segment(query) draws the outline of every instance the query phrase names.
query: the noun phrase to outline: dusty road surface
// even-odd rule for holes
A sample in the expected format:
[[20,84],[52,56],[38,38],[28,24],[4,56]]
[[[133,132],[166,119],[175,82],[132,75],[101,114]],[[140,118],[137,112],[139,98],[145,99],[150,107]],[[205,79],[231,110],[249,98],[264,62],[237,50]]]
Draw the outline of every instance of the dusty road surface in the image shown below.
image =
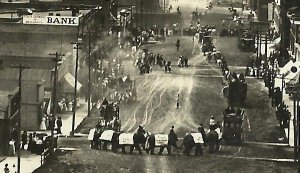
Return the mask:
[[[244,109],[246,114],[243,130],[244,134],[244,144],[240,146],[232,146],[222,145],[220,151],[215,154],[208,154],[208,149],[204,146],[204,155],[199,157],[181,155],[181,151],[173,150],[171,156],[148,155],[144,152],[139,156],[135,150],[133,155],[117,153],[109,151],[90,150],[89,143],[86,137],[72,138],[60,138],[59,147],[73,147],[80,150],[71,152],[62,152],[47,164],[41,167],[36,173],[52,172],[59,173],[107,173],[111,172],[138,173],[204,173],[208,172],[225,173],[272,173],[297,172],[298,165],[285,162],[265,161],[271,159],[291,159],[293,155],[291,149],[278,146],[263,145],[255,142],[278,142],[280,133],[274,111],[267,95],[267,91],[259,80],[247,78],[248,88],[248,95]],[[155,66],[150,74],[139,75],[132,62],[126,62],[125,74],[127,71],[135,81],[137,92],[137,101],[129,104],[122,104],[120,108],[120,116],[122,123],[122,131],[134,132],[140,124],[148,131],[152,133],[168,133],[171,126],[175,125],[175,130],[179,137],[183,137],[186,132],[195,132],[201,122],[207,129],[210,116],[214,115],[218,121],[222,121],[222,112],[227,105],[227,101],[221,93],[222,85],[222,77],[219,69],[215,63],[207,63],[205,58],[194,45],[191,37],[181,36],[167,37],[166,42],[147,46],[150,52],[163,54],[166,60],[172,60],[172,73],[165,73],[163,69]],[[239,51],[232,41],[237,43],[235,38],[230,39],[231,44],[226,44],[226,38],[219,38],[217,33],[214,37],[214,41],[221,50],[232,69],[239,69],[247,64],[249,55]],[[207,0],[177,0],[173,0],[173,9],[180,5],[188,27],[192,11],[196,9],[205,11]],[[205,24],[211,24],[220,25],[222,18],[230,15],[226,8],[214,7],[200,20]],[[78,131],[85,133],[97,123],[98,117],[88,117]],[[186,68],[180,68],[176,67],[178,55],[188,56],[190,66]],[[174,45],[179,37],[182,43],[179,51],[177,52]],[[179,108],[175,106],[179,98]]]

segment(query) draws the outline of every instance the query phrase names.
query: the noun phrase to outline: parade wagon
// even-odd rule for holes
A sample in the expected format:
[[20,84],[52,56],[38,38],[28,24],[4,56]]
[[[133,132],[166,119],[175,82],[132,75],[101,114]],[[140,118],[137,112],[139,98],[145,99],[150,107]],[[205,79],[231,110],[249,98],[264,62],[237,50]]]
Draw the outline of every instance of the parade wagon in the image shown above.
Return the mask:
[[255,38],[254,34],[250,31],[245,29],[242,29],[240,32],[240,37],[239,41],[240,39],[239,45],[240,49],[244,51],[254,51],[255,49],[255,41],[254,37]]
[[223,121],[222,138],[226,144],[241,144],[242,140],[242,132],[243,132],[242,128],[243,122],[243,117],[244,113],[243,111],[240,113],[224,113]]
[[226,97],[229,105],[235,107],[239,107],[244,106],[247,95],[247,83],[243,82],[232,82],[224,86],[223,91],[222,91],[224,96]]

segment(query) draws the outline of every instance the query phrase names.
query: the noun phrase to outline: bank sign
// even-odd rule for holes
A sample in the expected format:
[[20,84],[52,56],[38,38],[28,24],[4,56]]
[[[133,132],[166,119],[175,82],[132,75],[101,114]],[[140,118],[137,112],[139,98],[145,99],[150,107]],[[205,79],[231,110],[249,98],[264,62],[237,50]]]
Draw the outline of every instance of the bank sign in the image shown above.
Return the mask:
[[78,26],[79,24],[79,19],[78,17],[68,16],[40,16],[28,15],[24,15],[23,18],[23,24],[28,24],[45,25],[55,25],[72,26]]

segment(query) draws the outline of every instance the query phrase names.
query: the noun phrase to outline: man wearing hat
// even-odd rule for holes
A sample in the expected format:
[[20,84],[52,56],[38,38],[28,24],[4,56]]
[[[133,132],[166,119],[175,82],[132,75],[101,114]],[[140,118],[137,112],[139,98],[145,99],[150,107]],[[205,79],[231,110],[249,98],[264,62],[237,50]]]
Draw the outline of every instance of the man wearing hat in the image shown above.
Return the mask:
[[174,126],[172,126],[168,135],[169,142],[168,140],[169,145],[175,147],[177,150],[178,148],[177,143],[178,139],[177,135],[174,131]]
[[216,123],[214,116],[211,116],[210,121],[209,119],[209,124],[210,126],[214,126]]
[[203,124],[201,123],[199,127],[198,128],[198,132],[200,132],[203,138],[203,141],[206,142],[206,135]]

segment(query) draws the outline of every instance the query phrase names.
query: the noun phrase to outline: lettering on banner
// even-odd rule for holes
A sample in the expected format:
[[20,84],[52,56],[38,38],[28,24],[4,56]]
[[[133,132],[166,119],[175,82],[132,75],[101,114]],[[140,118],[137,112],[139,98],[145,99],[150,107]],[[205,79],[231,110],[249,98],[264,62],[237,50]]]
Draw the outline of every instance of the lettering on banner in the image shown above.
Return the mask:
[[132,133],[122,133],[121,135],[120,133],[119,140],[119,144],[122,145],[132,145],[134,144],[133,137],[134,134]]
[[100,139],[101,140],[111,141],[113,136],[114,132],[113,130],[107,130],[105,131],[101,134]]
[[195,143],[199,144],[203,144],[204,142],[203,138],[201,133],[191,133],[191,134],[193,138]]
[[166,134],[156,134],[155,137],[155,146],[163,146],[168,144],[168,135]]

